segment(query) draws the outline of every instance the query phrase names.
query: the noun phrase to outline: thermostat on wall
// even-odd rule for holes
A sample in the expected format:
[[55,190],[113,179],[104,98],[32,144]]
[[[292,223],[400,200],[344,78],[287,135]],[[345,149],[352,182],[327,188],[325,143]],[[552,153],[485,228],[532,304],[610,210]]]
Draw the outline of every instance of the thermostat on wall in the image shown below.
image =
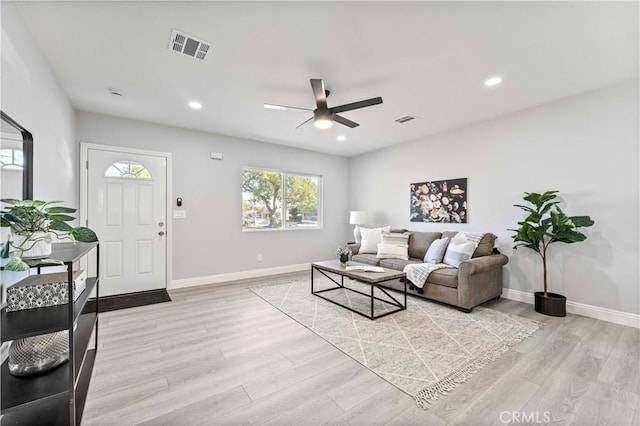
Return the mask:
[[222,160],[223,158],[223,154],[221,153],[211,152],[211,159],[218,160]]

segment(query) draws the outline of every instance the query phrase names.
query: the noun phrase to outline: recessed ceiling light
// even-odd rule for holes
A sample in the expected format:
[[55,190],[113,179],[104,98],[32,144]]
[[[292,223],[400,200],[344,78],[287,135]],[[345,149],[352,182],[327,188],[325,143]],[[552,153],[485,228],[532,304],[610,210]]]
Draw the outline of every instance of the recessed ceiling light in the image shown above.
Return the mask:
[[486,80],[484,84],[489,87],[499,85],[502,81],[502,79],[503,78],[495,76],[497,77],[492,77]]
[[202,104],[200,102],[194,101],[190,101],[188,104],[189,107],[197,110],[202,108]]
[[346,140],[346,136],[342,135],[338,135],[340,136],[337,136],[337,140],[341,142],[342,142]]

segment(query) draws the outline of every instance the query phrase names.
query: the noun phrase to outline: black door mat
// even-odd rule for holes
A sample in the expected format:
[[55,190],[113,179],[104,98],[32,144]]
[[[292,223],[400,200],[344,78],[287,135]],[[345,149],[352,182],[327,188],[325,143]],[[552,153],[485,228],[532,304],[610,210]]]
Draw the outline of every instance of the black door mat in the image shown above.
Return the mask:
[[[116,295],[100,297],[99,302],[99,312],[105,312],[148,305],[166,302],[170,302],[171,299],[166,289],[160,289],[156,290],[153,290]],[[90,312],[95,312],[95,300],[91,300],[87,302],[87,310]]]

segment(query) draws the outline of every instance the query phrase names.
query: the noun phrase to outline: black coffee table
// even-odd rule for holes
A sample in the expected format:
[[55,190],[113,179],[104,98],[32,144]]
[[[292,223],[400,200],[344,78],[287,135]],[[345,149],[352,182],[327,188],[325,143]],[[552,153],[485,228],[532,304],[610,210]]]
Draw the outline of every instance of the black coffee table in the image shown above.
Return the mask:
[[[331,261],[315,262],[311,263],[311,293],[316,296],[370,319],[374,320],[394,313],[406,309],[407,303],[407,283],[405,278],[404,283],[404,305],[379,285],[384,282],[407,277],[404,272],[385,268],[384,272],[347,271],[345,267],[337,260],[329,260]],[[346,290],[370,297],[371,303],[370,314],[363,313],[329,298],[325,297],[322,293],[342,289]],[[323,275],[336,284],[336,287],[319,290],[314,290],[314,270]],[[371,290],[370,294],[344,286],[344,279],[345,277],[370,285]],[[396,307],[397,309],[377,315],[374,314],[374,300]],[[374,296],[374,289],[377,288],[392,300],[385,300]],[[349,262],[348,266],[371,266],[355,262]],[[331,275],[337,275],[341,277],[339,282]]]

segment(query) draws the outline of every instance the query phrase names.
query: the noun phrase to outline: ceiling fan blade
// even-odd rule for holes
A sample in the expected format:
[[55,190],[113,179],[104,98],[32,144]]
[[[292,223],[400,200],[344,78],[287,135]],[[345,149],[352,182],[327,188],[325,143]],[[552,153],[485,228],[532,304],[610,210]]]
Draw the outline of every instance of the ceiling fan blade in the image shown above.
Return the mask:
[[312,88],[316,101],[317,108],[322,109],[326,109],[327,107],[326,98],[326,94],[323,79],[310,79],[310,81]]
[[339,115],[337,115],[337,114],[333,116],[334,121],[349,127],[352,128],[359,126],[359,124]]
[[336,113],[343,112],[353,110],[370,106],[383,103],[382,97],[377,97],[373,98],[356,102],[351,103],[331,108],[332,113]]
[[304,125],[308,123],[314,119],[314,117],[312,117],[302,123],[295,128],[298,129]]
[[282,110],[303,111],[307,112],[309,111],[313,111],[313,109],[303,108],[299,107],[285,106],[281,105],[269,104],[265,103],[263,107],[267,109]]

